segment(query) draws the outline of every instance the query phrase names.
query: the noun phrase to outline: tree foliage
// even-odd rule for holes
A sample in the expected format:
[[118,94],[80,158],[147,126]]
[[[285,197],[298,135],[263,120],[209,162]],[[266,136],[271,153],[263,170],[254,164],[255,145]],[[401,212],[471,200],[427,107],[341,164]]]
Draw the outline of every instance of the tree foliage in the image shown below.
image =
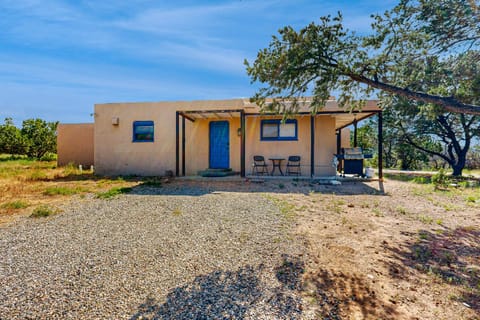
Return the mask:
[[56,129],[59,122],[50,122],[40,119],[30,119],[23,121],[21,129],[17,128],[14,124],[11,118],[6,118],[4,124],[0,126],[0,153],[5,153],[15,155],[26,155],[30,157],[40,159],[47,153],[56,153]]
[[55,153],[56,151],[56,130],[59,122],[48,122],[44,120],[40,119],[30,119],[23,121],[21,132],[27,141],[28,145],[27,156],[39,159],[43,157],[46,153],[50,152]]
[[[462,171],[466,164],[467,153],[474,139],[480,136],[480,116],[470,114],[445,112],[436,105],[426,104],[416,101],[408,100],[400,96],[394,96],[384,99],[384,109],[386,113],[392,114],[394,121],[388,124],[400,131],[402,136],[406,139],[406,143],[432,156],[436,156],[442,159],[452,167],[454,175],[461,175]],[[478,78],[480,71],[480,52],[470,50],[464,53],[450,57],[444,60],[433,58],[428,62],[428,66],[421,82],[411,85],[417,90],[429,90],[438,94],[455,96],[468,103],[475,104],[480,104],[480,94]],[[427,137],[435,143],[428,143],[424,141]]]
[[6,118],[3,125],[0,125],[0,153],[13,154],[26,154],[28,147],[27,142],[20,130],[14,124],[12,118]]
[[[384,166],[388,168],[399,168],[403,170],[409,170],[420,169],[426,165],[429,159],[427,153],[417,149],[411,145],[403,132],[399,128],[395,126],[396,119],[395,115],[387,111],[383,112],[383,122],[384,124],[382,149],[383,161]],[[376,118],[371,118],[365,124],[358,128],[357,136],[358,138],[358,145],[364,148],[374,149],[378,145],[377,128],[377,123]],[[419,136],[419,140],[422,145],[432,146],[433,149],[438,146],[430,136]]]
[[[344,28],[341,13],[333,17],[327,16],[321,17],[319,23],[312,23],[298,31],[289,26],[279,29],[279,36],[274,36],[268,48],[260,50],[253,64],[246,62],[247,72],[253,82],[260,82],[264,84],[252,98],[261,108],[281,112],[295,111],[304,101],[304,96],[312,95],[311,107],[313,111],[323,106],[333,90],[338,90],[340,94],[338,101],[341,106],[361,107],[364,100],[372,96],[376,88],[382,92],[381,97],[396,95],[412,101],[416,101],[416,105],[434,105],[443,112],[458,112],[472,114],[480,114],[480,106],[467,100],[455,90],[438,91],[436,86],[431,86],[431,79],[441,76],[449,77],[456,62],[462,59],[462,55],[466,53],[477,55],[480,36],[480,17],[477,0],[401,0],[397,6],[381,15],[373,16],[372,33],[368,35],[358,35]],[[480,74],[465,74],[465,81],[478,89],[480,82]]]

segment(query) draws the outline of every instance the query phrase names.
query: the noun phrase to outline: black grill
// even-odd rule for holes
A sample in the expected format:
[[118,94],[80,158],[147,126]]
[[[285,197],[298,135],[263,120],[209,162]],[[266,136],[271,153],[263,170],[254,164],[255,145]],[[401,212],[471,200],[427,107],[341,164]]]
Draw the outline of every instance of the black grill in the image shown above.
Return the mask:
[[342,148],[342,153],[337,156],[338,160],[343,161],[343,174],[354,174],[362,176],[364,175],[363,164],[363,160],[366,158],[372,158],[371,154],[364,154],[362,148],[358,147],[353,148]]

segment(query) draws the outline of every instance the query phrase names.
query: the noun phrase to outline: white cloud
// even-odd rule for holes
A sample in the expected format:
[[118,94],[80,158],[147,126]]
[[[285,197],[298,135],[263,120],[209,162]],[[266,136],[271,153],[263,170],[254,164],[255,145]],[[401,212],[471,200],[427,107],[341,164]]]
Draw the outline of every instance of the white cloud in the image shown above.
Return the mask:
[[67,61],[44,59],[21,56],[13,58],[0,55],[0,82],[2,86],[2,94],[0,98],[0,120],[6,117],[13,117],[17,122],[27,118],[40,117],[50,121],[59,120],[63,122],[90,121],[89,115],[95,103],[115,102],[209,99],[231,98],[240,94],[250,95],[248,83],[244,85],[220,85],[216,82],[207,84],[201,81],[189,79],[184,76],[163,78],[145,75],[141,70],[133,70],[128,68],[74,63]]
[[[46,114],[63,119],[89,113],[94,103],[118,101],[200,99],[226,98],[250,95],[254,89],[249,83],[243,64],[244,57],[252,61],[258,49],[268,46],[271,36],[286,24],[301,27],[325,14],[335,14],[341,6],[333,1],[289,0],[235,0],[211,3],[188,0],[178,0],[174,2],[143,0],[120,1],[114,0],[80,0],[76,1],[56,0],[0,0],[0,83],[2,90],[0,97],[0,118],[12,112],[22,118]],[[345,24],[351,29],[365,30],[369,28],[369,10],[376,5],[374,0],[364,0],[347,8],[343,5]]]

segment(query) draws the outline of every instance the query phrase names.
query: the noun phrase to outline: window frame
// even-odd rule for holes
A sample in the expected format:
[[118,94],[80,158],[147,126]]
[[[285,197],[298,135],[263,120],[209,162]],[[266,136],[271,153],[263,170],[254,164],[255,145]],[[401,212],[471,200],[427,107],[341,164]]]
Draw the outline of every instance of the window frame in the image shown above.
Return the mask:
[[[155,130],[154,121],[150,120],[143,120],[141,121],[134,121],[132,125],[132,142],[154,142],[155,134]],[[152,139],[137,139],[136,136],[136,128],[142,126],[151,126],[153,130]]]
[[[298,124],[297,119],[288,119],[283,123],[281,119],[265,119],[261,120],[260,140],[263,141],[298,141]],[[293,124],[295,125],[295,132],[294,136],[282,137],[280,135],[280,128],[281,124]],[[277,136],[275,137],[264,137],[264,124],[276,124],[277,126]]]

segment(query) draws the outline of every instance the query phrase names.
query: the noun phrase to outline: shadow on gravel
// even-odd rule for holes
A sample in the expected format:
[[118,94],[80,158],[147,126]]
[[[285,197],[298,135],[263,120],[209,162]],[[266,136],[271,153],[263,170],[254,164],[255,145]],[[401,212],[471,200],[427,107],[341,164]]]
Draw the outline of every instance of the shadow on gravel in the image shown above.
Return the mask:
[[234,192],[263,193],[267,192],[276,193],[299,193],[307,195],[313,192],[317,192],[325,194],[348,195],[385,195],[383,189],[383,185],[380,184],[378,189],[359,181],[341,183],[341,185],[327,185],[306,181],[283,180],[273,181],[267,181],[262,183],[258,183],[250,181],[226,181],[216,180],[208,181],[169,180],[151,180],[145,180],[132,190],[131,194],[154,195],[170,195],[193,196],[198,196],[215,193],[228,192]]
[[[206,275],[197,276],[192,283],[171,290],[164,303],[158,304],[154,298],[150,298],[138,307],[138,311],[132,316],[130,320],[139,319],[243,319],[248,316],[253,319],[257,318],[262,315],[268,315],[276,319],[299,319],[301,315],[301,299],[283,286],[273,287],[267,285],[261,281],[261,274],[264,270],[263,266],[257,267],[246,266],[236,271],[224,271],[218,270]],[[288,282],[293,280],[284,278],[286,287],[292,287]],[[284,262],[287,268],[284,272],[294,275],[288,269],[289,264]],[[294,279],[295,284],[298,280]],[[296,267],[293,263],[291,266]]]
[[307,273],[304,278],[303,288],[306,299],[316,309],[316,318],[328,320],[353,319],[394,319],[400,316],[394,305],[387,305],[377,297],[377,293],[371,288],[366,280],[358,275],[345,273],[338,271],[323,269],[321,268],[316,271]]
[[433,278],[447,284],[459,287],[461,295],[449,297],[454,301],[465,303],[480,316],[480,228],[461,228],[440,230],[434,233],[422,229],[417,233],[411,233],[408,241],[391,245],[385,242],[382,246],[390,252],[392,258],[388,263],[390,274],[393,278],[407,279],[412,276],[412,271],[427,274]]

